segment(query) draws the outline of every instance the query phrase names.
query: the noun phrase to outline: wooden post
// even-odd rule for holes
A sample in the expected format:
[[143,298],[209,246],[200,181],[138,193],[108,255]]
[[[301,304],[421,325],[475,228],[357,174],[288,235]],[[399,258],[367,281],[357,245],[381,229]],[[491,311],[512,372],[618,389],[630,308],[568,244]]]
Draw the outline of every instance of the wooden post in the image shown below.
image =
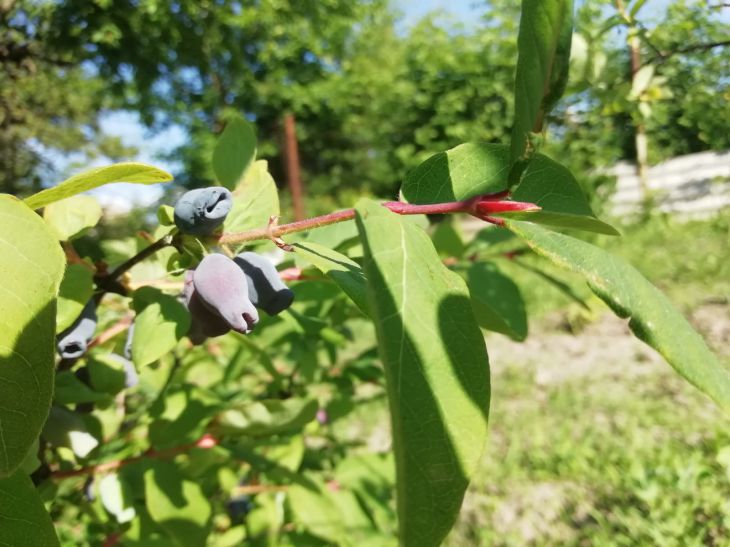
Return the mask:
[[300,173],[300,166],[296,133],[295,117],[291,114],[286,114],[284,118],[284,145],[285,167],[288,184],[291,194],[295,220],[303,220],[305,217],[304,194]]

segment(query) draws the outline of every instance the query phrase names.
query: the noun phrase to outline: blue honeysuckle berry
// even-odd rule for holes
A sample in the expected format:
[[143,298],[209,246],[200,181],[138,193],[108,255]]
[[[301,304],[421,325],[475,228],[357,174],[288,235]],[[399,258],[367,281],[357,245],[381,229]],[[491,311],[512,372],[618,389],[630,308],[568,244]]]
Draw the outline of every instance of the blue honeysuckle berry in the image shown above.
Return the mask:
[[209,187],[191,190],[183,194],[177,202],[174,209],[174,222],[181,232],[194,235],[209,235],[224,222],[233,205],[233,197],[230,191],[223,187]]
[[69,359],[75,359],[81,357],[86,352],[88,344],[92,339],[97,326],[96,303],[92,299],[84,307],[80,315],[71,326],[58,335],[57,340],[57,349],[58,353],[62,358]]
[[264,310],[268,314],[273,316],[290,307],[294,298],[294,293],[282,281],[276,268],[272,262],[262,255],[252,252],[243,252],[235,257],[234,261],[246,275],[248,283],[248,292],[251,302],[257,307]]
[[195,294],[209,310],[214,312],[226,321],[231,329],[241,333],[247,333],[251,331],[259,319],[258,312],[249,299],[247,278],[241,269],[229,258],[222,254],[210,254],[203,259],[193,273],[193,286]]

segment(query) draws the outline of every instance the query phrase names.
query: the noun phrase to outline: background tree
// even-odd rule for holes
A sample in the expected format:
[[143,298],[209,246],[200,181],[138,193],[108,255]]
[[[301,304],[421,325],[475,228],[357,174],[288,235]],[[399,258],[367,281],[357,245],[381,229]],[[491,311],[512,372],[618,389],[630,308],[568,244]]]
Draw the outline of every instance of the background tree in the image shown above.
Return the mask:
[[54,8],[52,3],[0,1],[0,191],[23,194],[38,189],[53,169],[48,155],[62,155],[74,152],[84,153],[78,159],[85,161],[100,153],[116,159],[130,154],[134,151],[122,146],[118,139],[101,135],[98,122],[100,113],[112,103],[104,93],[106,86],[90,67],[80,67],[78,55],[60,56],[49,43],[50,21]]
[[[393,6],[385,0],[362,1],[206,2],[189,1],[43,2],[9,2],[3,21],[15,30],[3,39],[17,41],[17,31],[34,42],[36,72],[4,61],[1,78],[14,84],[3,86],[4,104],[37,120],[19,123],[18,116],[5,115],[5,122],[16,120],[0,142],[3,165],[25,165],[17,179],[40,182],[40,153],[34,143],[52,144],[64,152],[113,144],[99,134],[96,115],[102,108],[124,108],[138,113],[153,133],[175,123],[190,137],[172,156],[183,165],[175,180],[190,187],[213,179],[208,163],[215,134],[231,114],[243,112],[256,122],[261,156],[269,159],[276,181],[284,181],[280,153],[281,119],[286,112],[296,116],[303,175],[310,192],[324,197],[310,205],[328,207],[328,200],[349,203],[350,190],[392,197],[407,171],[429,155],[467,140],[499,141],[509,134],[517,5],[503,0],[483,3],[483,24],[463,26],[443,16],[431,16],[404,30]],[[636,157],[634,137],[638,124],[644,124],[651,143],[649,160],[654,162],[675,154],[729,147],[722,121],[728,116],[727,84],[717,76],[727,72],[729,51],[722,45],[726,26],[716,10],[698,1],[672,2],[665,16],[643,23],[645,7],[634,14],[643,60],[656,69],[644,88],[632,93],[630,61],[626,45],[626,21],[606,2],[586,1],[578,11],[571,93],[554,113],[549,153],[565,156],[577,172]],[[582,181],[587,188],[606,182],[606,178]],[[124,150],[104,150],[119,157]]]

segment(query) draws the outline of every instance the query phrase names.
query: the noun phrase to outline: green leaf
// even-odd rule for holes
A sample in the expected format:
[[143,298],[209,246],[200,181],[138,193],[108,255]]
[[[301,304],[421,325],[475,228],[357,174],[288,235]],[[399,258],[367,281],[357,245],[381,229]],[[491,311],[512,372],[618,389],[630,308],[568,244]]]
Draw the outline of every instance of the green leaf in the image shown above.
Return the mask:
[[255,436],[267,436],[279,433],[297,431],[314,419],[318,408],[317,401],[313,400],[297,398],[292,398],[285,400],[273,400],[253,401],[237,404],[219,415],[218,424],[224,432],[231,434]]
[[519,183],[512,193],[512,200],[534,203],[542,207],[542,211],[531,213],[519,213],[509,214],[509,218],[517,219],[522,218],[535,223],[589,231],[612,235],[619,235],[618,231],[610,225],[596,218],[582,189],[569,169],[545,155],[537,154],[528,164]]
[[90,196],[78,195],[47,205],[43,212],[43,217],[57,236],[59,240],[64,241],[70,240],[75,236],[80,235],[87,229],[96,225],[102,216],[102,210],[97,200]]
[[157,218],[161,226],[174,226],[174,207],[168,205],[162,204],[158,209],[157,214]]
[[632,18],[636,18],[635,17],[643,6],[645,4],[646,0],[636,0],[630,10],[629,13]]
[[330,249],[335,249],[344,244],[349,243],[357,239],[358,235],[357,229],[354,222],[342,222],[319,227],[307,233],[306,240],[307,243],[312,243],[326,247]]
[[629,98],[635,100],[648,88],[654,75],[655,69],[655,65],[649,64],[641,67],[633,76],[631,90],[629,94]]
[[527,335],[527,319],[524,301],[516,284],[508,277],[501,273],[493,263],[481,262],[472,264],[468,271],[468,285],[471,296],[472,308],[478,324],[483,328],[504,334],[516,340],[524,340]]
[[109,395],[103,393],[99,393],[90,388],[87,384],[78,379],[74,373],[70,371],[63,371],[56,373],[54,395],[53,399],[56,404],[67,405],[85,403],[92,403],[104,401],[110,401]]
[[51,519],[35,487],[29,477],[21,472],[17,472],[13,475],[0,480],[0,537],[0,545],[16,547],[24,546],[45,547],[58,546],[59,542]]
[[588,243],[523,222],[508,221],[507,226],[530,245],[535,251],[561,266],[584,275],[592,291],[609,305],[619,317],[629,318],[629,326],[636,336],[657,350],[678,373],[718,403],[726,412],[730,412],[730,371],[723,366],[687,321],[673,306],[666,296],[650,283],[634,268],[623,261]]
[[442,221],[438,223],[431,237],[435,248],[440,255],[447,257],[454,257],[459,258],[464,254],[466,247],[461,234],[451,217],[447,217]]
[[171,462],[153,461],[144,473],[145,501],[147,509],[152,519],[164,529],[178,546],[187,547],[205,546],[210,526],[211,507],[207,498],[198,484],[184,478]]
[[[533,152],[527,147],[531,132],[542,132],[544,118],[560,97],[567,85],[573,22],[573,0],[523,0],[518,39],[518,59],[515,78],[515,119],[513,124],[510,151],[510,164],[526,159]],[[514,183],[519,179],[519,172],[509,174]]]
[[72,325],[74,321],[78,318],[87,302],[92,298],[94,288],[93,279],[93,274],[86,266],[79,264],[69,264],[66,268],[63,278],[60,285],[58,299],[58,305],[56,315],[56,333],[61,332]]
[[357,222],[365,252],[364,269],[367,277],[371,314],[375,323],[380,354],[384,364],[391,415],[397,482],[397,504],[401,545],[409,546],[439,545],[456,520],[466,487],[479,462],[486,439],[489,403],[489,366],[484,340],[472,313],[467,289],[463,280],[444,266],[425,232],[374,202],[363,200],[356,205]]
[[287,501],[294,521],[297,525],[315,535],[335,545],[349,544],[348,537],[342,520],[341,506],[336,505],[330,497],[323,491],[298,485],[292,485],[287,492]]
[[50,407],[53,386],[56,297],[64,270],[65,258],[57,240],[42,219],[17,198],[0,194],[0,270],[2,277],[0,288],[0,402],[0,477],[8,476],[21,464],[44,424]]
[[[509,149],[503,145],[484,143],[467,143],[431,157],[408,174],[401,190],[404,197],[412,203],[424,204],[466,199],[478,195],[499,192],[507,188],[508,159]],[[543,211],[528,213],[505,213],[500,216],[514,218],[528,218],[535,222],[614,235],[619,233],[612,227],[596,218],[580,186],[568,169],[545,155],[539,154],[530,161],[512,195],[512,200],[536,203],[542,207]]]
[[233,206],[225,221],[223,230],[227,233],[244,231],[248,229],[265,227],[269,220],[270,216],[279,214],[279,207],[278,194],[275,182],[268,171],[268,163],[264,160],[258,160],[252,165],[241,182],[233,192],[234,198]]
[[[189,330],[191,321],[190,315],[184,305],[171,295],[167,295],[158,290],[147,287],[144,292],[144,299],[147,303],[143,310],[136,315],[132,346],[132,360],[138,368],[152,363],[174,348],[177,343]],[[135,293],[135,304],[137,301],[137,293],[142,293],[142,288]]]
[[293,245],[295,253],[299,254],[335,282],[352,300],[364,314],[368,315],[367,290],[365,277],[359,265],[346,256],[315,243],[307,242]]
[[87,361],[87,367],[89,374],[90,383],[93,389],[99,392],[114,395],[118,393],[124,389],[126,380],[126,374],[124,366],[125,359],[118,355],[111,353],[106,354],[94,353]]
[[167,182],[173,179],[172,175],[160,169],[141,163],[127,162],[87,170],[72,177],[51,188],[46,189],[27,198],[25,202],[30,208],[37,209],[52,203],[110,183],[121,182],[147,184],[153,184]]
[[252,125],[238,115],[231,119],[218,139],[213,154],[212,163],[214,171],[219,182],[229,189],[233,190],[242,178],[250,164],[252,163],[256,153],[256,136]]
[[430,157],[407,174],[401,189],[402,196],[411,203],[420,204],[428,204],[467,199],[477,195],[502,191],[507,187],[507,177],[509,169],[509,150],[506,145],[474,142],[463,144]]
[[151,444],[157,449],[165,449],[180,445],[194,442],[202,436],[208,423],[215,413],[218,407],[216,400],[212,395],[204,390],[188,384],[168,390],[152,407],[150,414],[153,420],[149,427],[149,436]]

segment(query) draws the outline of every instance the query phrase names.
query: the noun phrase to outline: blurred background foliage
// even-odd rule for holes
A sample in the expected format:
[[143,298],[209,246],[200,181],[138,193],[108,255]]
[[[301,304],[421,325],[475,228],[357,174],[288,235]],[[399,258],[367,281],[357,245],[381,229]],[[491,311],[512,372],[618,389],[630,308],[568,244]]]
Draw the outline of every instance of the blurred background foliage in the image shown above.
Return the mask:
[[[276,180],[282,182],[281,121],[286,112],[296,116],[303,175],[309,194],[344,204],[360,191],[393,197],[405,173],[431,154],[469,140],[505,141],[510,131],[519,3],[505,0],[478,3],[481,20],[463,23],[440,12],[405,27],[396,3],[385,0],[282,0],[261,2],[176,0],[77,0],[51,1],[3,0],[0,9],[0,127],[0,190],[21,194],[55,180],[47,150],[62,154],[81,151],[92,157],[101,154],[113,159],[131,156],[134,151],[99,133],[98,116],[114,110],[136,111],[152,133],[174,126],[182,128],[187,140],[166,159],[179,161],[178,183],[199,187],[212,179],[208,162],[215,136],[232,112],[243,112],[257,124],[262,157],[269,158]],[[730,51],[722,6],[695,0],[661,1],[644,21],[641,9],[630,19],[620,17],[621,2],[588,0],[578,3],[570,90],[551,119],[548,151],[582,174],[586,189],[608,181],[588,174],[593,168],[636,158],[634,139],[637,126],[644,123],[649,137],[650,162],[701,150],[724,150],[730,146],[726,123],[730,116],[730,83],[719,75],[729,73]],[[633,82],[627,37],[638,33],[642,64],[651,67],[641,82]]]

